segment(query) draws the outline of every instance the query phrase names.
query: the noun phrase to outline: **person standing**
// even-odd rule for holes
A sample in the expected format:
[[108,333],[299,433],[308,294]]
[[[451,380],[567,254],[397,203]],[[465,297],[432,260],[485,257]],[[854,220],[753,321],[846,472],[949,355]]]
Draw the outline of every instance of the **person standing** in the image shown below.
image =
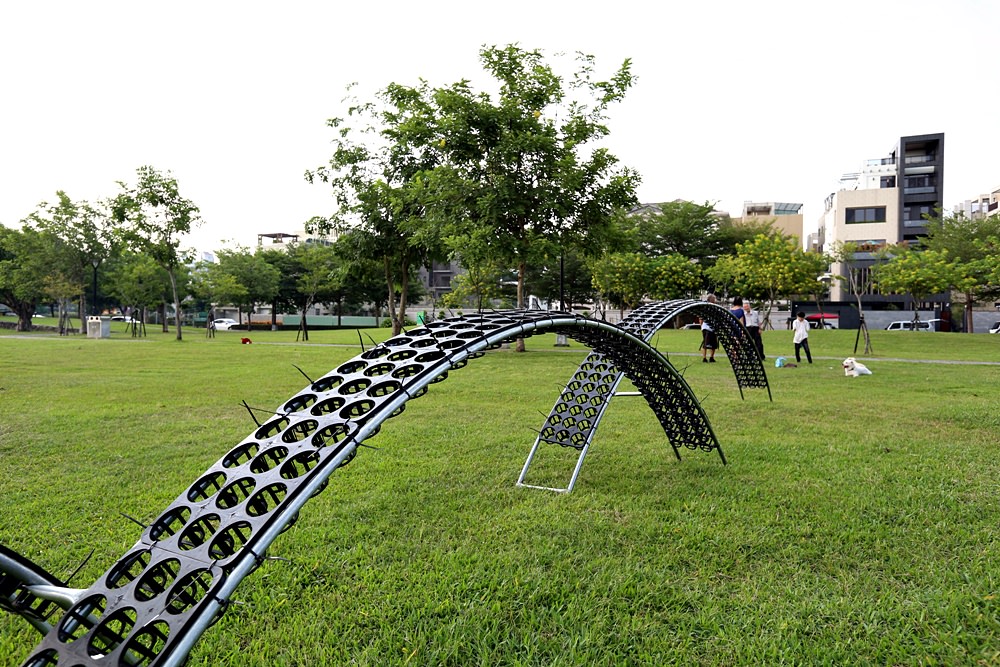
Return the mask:
[[809,324],[806,320],[804,311],[796,312],[796,318],[792,323],[793,335],[793,339],[795,350],[796,361],[801,363],[800,350],[804,350],[809,364],[812,364],[811,354],[808,341]]
[[715,353],[718,346],[718,342],[717,335],[709,324],[703,318],[699,318],[703,338],[702,343],[702,349],[703,363],[715,363]]
[[747,299],[743,304],[744,322],[758,355],[761,360],[765,359],[764,348],[760,331],[762,323],[762,319],[759,313],[752,309],[752,303]]
[[739,321],[745,325],[745,312],[743,306],[743,301],[741,297],[735,297],[730,311]]

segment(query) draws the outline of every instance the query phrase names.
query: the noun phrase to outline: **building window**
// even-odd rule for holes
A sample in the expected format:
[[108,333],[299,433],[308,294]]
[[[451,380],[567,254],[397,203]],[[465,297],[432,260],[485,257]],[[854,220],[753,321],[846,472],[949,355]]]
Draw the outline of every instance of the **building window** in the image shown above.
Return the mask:
[[853,208],[845,208],[845,223],[850,224],[880,222],[886,222],[886,207]]
[[936,178],[932,175],[918,175],[916,176],[908,176],[904,177],[904,188],[921,188],[932,187],[936,185]]

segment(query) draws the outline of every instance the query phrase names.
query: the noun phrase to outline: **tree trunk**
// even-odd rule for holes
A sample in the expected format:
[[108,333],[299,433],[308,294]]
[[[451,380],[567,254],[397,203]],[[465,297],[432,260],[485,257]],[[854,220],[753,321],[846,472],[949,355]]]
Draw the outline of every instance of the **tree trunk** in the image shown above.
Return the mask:
[[[524,286],[526,270],[526,262],[522,260],[518,264],[517,300],[518,309],[525,309],[524,296]],[[521,353],[525,352],[525,341],[523,336],[516,338],[515,351]]]
[[965,303],[963,309],[963,318],[964,320],[963,325],[966,333],[974,333],[973,304],[972,294],[966,292],[965,297]]
[[32,325],[32,319],[35,309],[34,305],[21,302],[17,304],[17,308],[15,310],[18,320],[15,330],[19,332],[27,332],[31,331]]
[[177,289],[176,278],[174,271],[171,268],[168,272],[171,285],[175,314],[176,340],[182,340],[181,311],[180,308],[180,301]]
[[392,277],[391,266],[389,256],[383,257],[384,274],[387,286],[387,308],[390,318],[392,335],[395,336],[399,334],[402,328],[401,323],[397,318],[395,308],[395,304],[394,283]]
[[87,332],[85,323],[86,321],[85,316],[87,303],[85,293],[85,291],[81,291],[79,298],[79,303],[78,314],[81,324],[79,333],[85,336]]
[[398,315],[397,320],[399,324],[400,331],[395,332],[395,335],[401,332],[405,324],[406,320],[405,316],[408,297],[408,266],[404,264],[401,268],[401,288],[400,293]]

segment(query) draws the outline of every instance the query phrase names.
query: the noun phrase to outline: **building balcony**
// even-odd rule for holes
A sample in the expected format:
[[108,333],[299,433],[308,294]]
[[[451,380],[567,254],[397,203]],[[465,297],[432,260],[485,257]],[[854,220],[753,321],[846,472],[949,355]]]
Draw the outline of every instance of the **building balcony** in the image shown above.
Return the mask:
[[903,187],[903,195],[926,194],[934,194],[936,190],[935,186],[924,186],[920,187]]
[[925,154],[923,155],[916,155],[906,156],[904,160],[905,165],[928,163],[936,161],[936,155],[932,154]]

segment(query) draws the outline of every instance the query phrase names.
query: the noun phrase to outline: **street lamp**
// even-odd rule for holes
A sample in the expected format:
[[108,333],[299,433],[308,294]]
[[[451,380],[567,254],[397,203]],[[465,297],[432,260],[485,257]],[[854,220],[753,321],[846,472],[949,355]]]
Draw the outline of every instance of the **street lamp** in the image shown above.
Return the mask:
[[92,313],[95,316],[99,315],[97,304],[97,271],[100,264],[100,258],[95,256],[91,261],[93,268],[93,290]]

